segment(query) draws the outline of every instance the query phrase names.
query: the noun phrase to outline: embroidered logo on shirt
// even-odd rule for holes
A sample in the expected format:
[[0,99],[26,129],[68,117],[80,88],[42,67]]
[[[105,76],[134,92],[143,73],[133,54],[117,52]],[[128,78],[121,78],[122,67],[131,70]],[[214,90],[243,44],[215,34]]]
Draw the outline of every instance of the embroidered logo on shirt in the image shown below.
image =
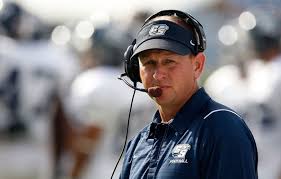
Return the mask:
[[191,148],[190,144],[179,144],[175,146],[172,151],[172,155],[174,159],[170,160],[170,163],[188,163],[187,159],[185,159],[186,154]]
[[150,36],[160,35],[164,35],[165,33],[169,28],[166,24],[156,24],[158,25],[153,25],[150,30],[149,33]]

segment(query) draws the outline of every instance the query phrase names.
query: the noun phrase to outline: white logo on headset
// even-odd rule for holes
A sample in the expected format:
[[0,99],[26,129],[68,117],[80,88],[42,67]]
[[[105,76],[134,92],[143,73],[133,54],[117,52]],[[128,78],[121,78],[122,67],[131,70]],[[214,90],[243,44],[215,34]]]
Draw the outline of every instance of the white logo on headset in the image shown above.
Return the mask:
[[158,25],[153,25],[150,30],[149,33],[150,36],[160,35],[164,35],[165,33],[169,28],[166,24],[156,24]]

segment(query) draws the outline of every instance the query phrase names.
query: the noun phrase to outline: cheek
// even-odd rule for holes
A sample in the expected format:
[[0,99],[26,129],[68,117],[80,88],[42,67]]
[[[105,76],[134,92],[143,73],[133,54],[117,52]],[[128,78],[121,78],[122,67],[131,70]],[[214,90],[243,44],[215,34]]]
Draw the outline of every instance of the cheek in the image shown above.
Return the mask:
[[145,74],[142,68],[140,68],[139,72],[141,80],[143,81],[145,77],[144,78]]
[[171,77],[175,80],[173,80],[176,86],[178,86],[182,89],[185,90],[194,83],[196,79],[194,72],[190,68],[186,68],[185,70],[178,71],[173,73],[172,75],[171,73]]
[[144,86],[145,85],[149,82],[149,73],[148,73],[142,68],[140,68],[140,77]]
[[189,74],[185,75],[187,76],[183,76],[183,74],[181,78],[178,78],[181,80],[178,80],[178,85],[179,85],[181,89],[186,90],[190,85],[191,87],[191,83],[192,84],[194,80],[192,79],[194,79],[193,76],[192,76]]
[[191,65],[188,65],[184,66],[181,68],[174,71],[173,73],[177,75],[177,78],[183,81],[189,81],[193,79],[194,79],[195,75],[195,73]]

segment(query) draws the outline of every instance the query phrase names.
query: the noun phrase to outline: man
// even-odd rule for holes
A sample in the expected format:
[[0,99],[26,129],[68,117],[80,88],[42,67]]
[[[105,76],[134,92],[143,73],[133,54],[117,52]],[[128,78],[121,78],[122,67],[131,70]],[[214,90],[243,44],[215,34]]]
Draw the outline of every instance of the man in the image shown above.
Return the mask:
[[146,20],[136,38],[125,54],[125,70],[127,75],[134,83],[141,82],[151,97],[157,103],[158,110],[155,114],[152,122],[130,141],[128,145],[120,178],[124,179],[155,178],[168,179],[172,178],[215,179],[257,179],[257,151],[254,139],[249,129],[237,113],[227,107],[212,100],[203,88],[199,87],[197,81],[203,70],[205,59],[203,52],[205,48],[205,37],[203,28],[199,22],[188,14],[174,10],[165,10],[155,14]]

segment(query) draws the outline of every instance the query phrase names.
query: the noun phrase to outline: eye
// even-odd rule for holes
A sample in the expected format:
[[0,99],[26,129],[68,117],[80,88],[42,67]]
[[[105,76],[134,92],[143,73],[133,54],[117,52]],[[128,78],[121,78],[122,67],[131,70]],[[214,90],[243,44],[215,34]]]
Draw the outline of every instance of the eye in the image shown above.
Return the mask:
[[169,59],[167,59],[163,62],[166,64],[172,64],[176,63],[175,60]]
[[148,60],[143,63],[144,66],[151,65],[157,64],[156,63],[156,62],[152,60]]

